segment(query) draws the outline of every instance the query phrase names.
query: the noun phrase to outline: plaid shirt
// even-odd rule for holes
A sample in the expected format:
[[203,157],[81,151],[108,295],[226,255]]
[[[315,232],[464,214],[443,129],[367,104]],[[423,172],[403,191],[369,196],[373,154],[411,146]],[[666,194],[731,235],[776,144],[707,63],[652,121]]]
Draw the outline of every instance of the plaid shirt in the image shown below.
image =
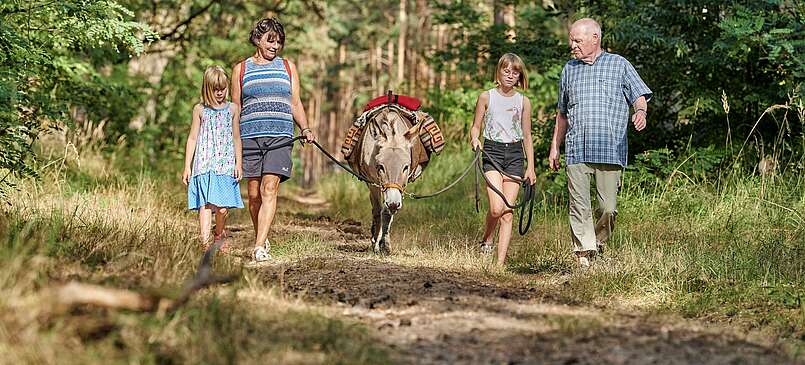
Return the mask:
[[625,167],[627,163],[627,128],[629,124],[629,107],[641,96],[645,96],[647,102],[652,96],[652,92],[642,80],[630,62],[621,56],[603,51],[593,64],[587,64],[579,60],[571,60],[564,66],[561,77],[558,104],[559,112],[567,116],[569,125],[566,134],[566,164],[591,163],[615,164]]

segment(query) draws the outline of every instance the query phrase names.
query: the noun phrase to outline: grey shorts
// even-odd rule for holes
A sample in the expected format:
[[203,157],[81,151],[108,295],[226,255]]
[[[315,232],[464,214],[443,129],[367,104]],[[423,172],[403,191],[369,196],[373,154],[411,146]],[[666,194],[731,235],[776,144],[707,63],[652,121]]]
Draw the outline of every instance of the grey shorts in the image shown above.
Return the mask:
[[483,146],[484,153],[482,162],[483,162],[483,172],[493,171],[497,171],[493,164],[488,160],[491,158],[502,168],[504,172],[511,176],[524,177],[524,154],[522,141],[510,143],[503,143],[490,140],[485,140]]
[[257,137],[242,139],[243,157],[243,176],[246,178],[258,178],[268,174],[280,176],[280,182],[284,182],[291,177],[292,167],[292,159],[291,157],[292,145],[269,151],[258,150],[292,141],[290,137]]

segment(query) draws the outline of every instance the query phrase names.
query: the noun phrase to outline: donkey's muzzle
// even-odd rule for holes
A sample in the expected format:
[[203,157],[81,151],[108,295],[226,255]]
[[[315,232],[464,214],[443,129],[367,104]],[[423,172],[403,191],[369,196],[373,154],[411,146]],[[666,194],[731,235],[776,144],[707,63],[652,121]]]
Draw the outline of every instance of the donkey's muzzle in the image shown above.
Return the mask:
[[395,188],[391,188],[383,191],[383,202],[385,207],[389,212],[393,214],[397,212],[402,206],[402,194],[401,190]]

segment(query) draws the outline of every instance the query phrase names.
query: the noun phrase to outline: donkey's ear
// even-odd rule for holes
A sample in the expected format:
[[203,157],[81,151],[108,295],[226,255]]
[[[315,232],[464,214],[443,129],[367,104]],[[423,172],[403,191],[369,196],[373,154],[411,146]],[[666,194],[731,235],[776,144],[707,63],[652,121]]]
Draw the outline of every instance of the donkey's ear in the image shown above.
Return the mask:
[[415,140],[413,139],[419,136],[419,132],[422,125],[421,121],[407,130],[404,135],[407,140],[412,141]]
[[380,127],[379,127],[377,122],[374,119],[369,122],[369,124],[367,128],[369,131],[370,135],[374,140],[378,140],[382,135],[383,134]]

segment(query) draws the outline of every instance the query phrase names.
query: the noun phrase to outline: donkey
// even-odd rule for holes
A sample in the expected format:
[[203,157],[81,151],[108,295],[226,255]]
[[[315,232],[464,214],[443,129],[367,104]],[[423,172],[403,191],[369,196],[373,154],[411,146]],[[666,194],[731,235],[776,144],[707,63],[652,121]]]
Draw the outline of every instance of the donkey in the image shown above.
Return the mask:
[[420,175],[422,168],[419,157],[425,152],[419,139],[420,122],[410,126],[406,119],[395,108],[385,108],[367,121],[367,125],[360,142],[359,158],[355,162],[356,168],[373,182],[366,184],[369,188],[373,219],[371,229],[373,249],[376,253],[387,255],[391,253],[388,235],[394,214],[401,209],[404,188],[411,178]]

